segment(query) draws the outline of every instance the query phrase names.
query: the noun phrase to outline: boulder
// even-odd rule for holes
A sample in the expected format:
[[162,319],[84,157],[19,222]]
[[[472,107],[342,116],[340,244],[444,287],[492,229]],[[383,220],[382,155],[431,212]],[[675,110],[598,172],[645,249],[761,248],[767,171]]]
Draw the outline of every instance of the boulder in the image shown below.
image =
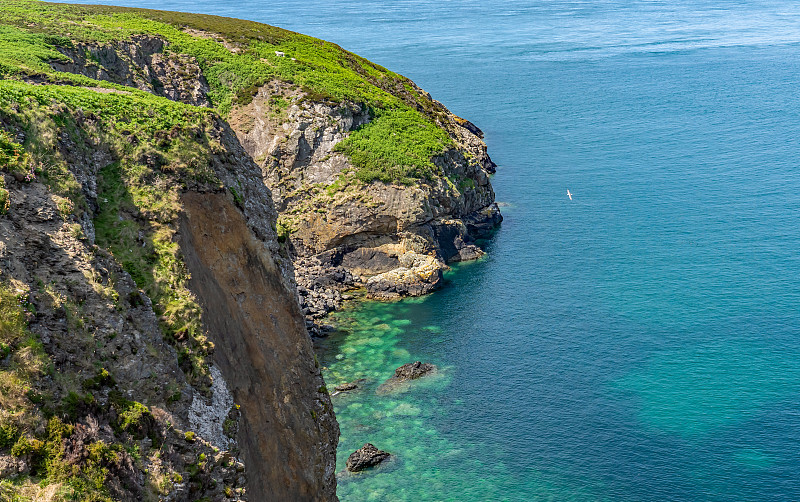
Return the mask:
[[407,389],[406,382],[420,378],[436,371],[436,366],[430,363],[423,363],[418,361],[403,365],[395,370],[395,375],[388,379],[376,389],[376,394],[385,394],[396,391],[403,391]]
[[390,299],[405,296],[420,296],[426,294],[441,285],[443,276],[441,271],[447,267],[434,256],[423,255],[413,252],[407,252],[399,257],[400,267],[374,276],[367,281],[366,286],[369,297],[377,299]]
[[370,443],[366,443],[363,447],[351,454],[346,461],[346,468],[352,472],[357,472],[376,465],[390,457],[388,452],[380,450]]
[[343,392],[350,391],[358,389],[365,380],[363,378],[357,380],[339,385],[333,389],[337,392]]
[[396,369],[394,379],[401,381],[412,380],[417,379],[435,370],[436,366],[430,363],[423,363],[419,361],[406,364]]

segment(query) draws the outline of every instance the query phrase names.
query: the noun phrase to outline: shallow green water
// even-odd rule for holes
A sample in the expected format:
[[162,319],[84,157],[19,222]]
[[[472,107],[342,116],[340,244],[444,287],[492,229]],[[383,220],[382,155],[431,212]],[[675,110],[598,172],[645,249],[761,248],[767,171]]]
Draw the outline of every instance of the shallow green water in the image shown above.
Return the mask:
[[[564,500],[589,498],[588,492],[553,473],[535,472],[515,472],[499,461],[491,445],[476,442],[458,433],[458,420],[472,420],[469,414],[453,415],[453,406],[463,406],[463,400],[449,393],[455,369],[426,351],[422,353],[414,349],[420,345],[441,346],[449,338],[427,313],[432,296],[389,303],[366,301],[353,304],[330,319],[341,330],[317,345],[329,390],[342,383],[365,379],[359,391],[334,394],[332,398],[341,430],[337,467],[339,487],[338,494],[342,500],[501,500],[529,495]],[[379,385],[394,374],[394,368],[419,359],[437,364],[435,374],[399,386],[389,393],[377,392]],[[367,441],[392,454],[391,458],[376,468],[362,473],[348,473],[345,468],[348,453],[360,448]],[[457,276],[458,271],[448,272],[448,279]],[[458,266],[462,270],[476,264]]]

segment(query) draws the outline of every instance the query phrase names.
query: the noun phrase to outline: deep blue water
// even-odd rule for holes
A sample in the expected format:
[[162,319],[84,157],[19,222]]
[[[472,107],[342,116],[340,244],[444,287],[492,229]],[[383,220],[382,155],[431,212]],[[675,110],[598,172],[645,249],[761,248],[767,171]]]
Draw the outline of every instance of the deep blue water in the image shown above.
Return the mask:
[[746,1],[539,0],[521,1],[428,0],[184,1],[114,1],[109,3],[245,17],[327,39],[409,77],[454,111],[480,125],[499,170],[493,181],[506,221],[487,247],[488,257],[450,273],[445,289],[423,299],[387,305],[367,303],[336,318],[351,334],[327,340],[321,350],[329,383],[364,375],[375,385],[401,363],[421,358],[441,365],[441,375],[400,395],[334,398],[343,433],[340,458],[368,440],[396,454],[397,460],[376,472],[339,479],[342,500],[800,500],[800,102],[800,3],[780,0]]

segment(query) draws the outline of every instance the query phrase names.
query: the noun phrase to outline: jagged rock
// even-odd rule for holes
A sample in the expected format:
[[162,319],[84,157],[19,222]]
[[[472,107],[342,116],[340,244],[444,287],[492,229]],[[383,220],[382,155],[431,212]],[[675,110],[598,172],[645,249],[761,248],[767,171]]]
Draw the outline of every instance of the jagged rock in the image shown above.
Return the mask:
[[415,380],[432,373],[436,371],[437,367],[430,363],[424,363],[417,361],[412,363],[408,363],[396,369],[395,374],[378,387],[376,394],[385,394],[397,391],[401,391],[407,388],[405,384],[411,380]]
[[463,220],[467,228],[468,232],[476,238],[481,238],[488,235],[502,222],[503,218],[497,203],[493,203],[485,207],[466,216]]
[[23,460],[8,456],[0,456],[0,479],[9,479],[26,471],[28,466]]
[[366,443],[363,447],[351,454],[346,461],[346,466],[349,471],[353,472],[357,472],[376,465],[387,459],[391,456],[388,452],[380,450],[370,443]]
[[369,297],[379,299],[389,299],[404,296],[420,296],[428,293],[438,287],[442,280],[442,272],[446,265],[432,256],[421,255],[410,251],[401,256],[399,261],[402,266],[390,271],[379,274],[369,279],[366,286]]
[[411,380],[417,379],[428,374],[429,373],[436,370],[436,366],[430,363],[423,363],[419,361],[412,363],[408,363],[396,369],[395,372],[394,378],[400,381]]
[[333,389],[337,392],[345,392],[355,390],[360,388],[361,384],[367,380],[362,378],[357,380],[339,385]]
[[210,88],[195,58],[188,55],[164,51],[167,45],[163,39],[150,35],[135,35],[128,40],[104,44],[79,42],[67,47],[58,48],[70,61],[52,61],[51,65],[55,70],[84,75],[95,79],[109,81],[143,90],[176,101],[180,101],[199,106],[210,106],[207,95]]
[[458,254],[454,257],[453,257],[452,261],[469,261],[474,260],[479,258],[485,254],[481,249],[474,245],[466,245],[460,248]]

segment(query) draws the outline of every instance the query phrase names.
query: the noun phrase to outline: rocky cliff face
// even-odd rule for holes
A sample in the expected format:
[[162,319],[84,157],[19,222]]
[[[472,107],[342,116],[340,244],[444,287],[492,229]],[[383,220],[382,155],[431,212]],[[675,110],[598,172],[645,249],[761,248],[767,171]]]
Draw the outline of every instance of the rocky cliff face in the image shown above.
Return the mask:
[[165,52],[165,40],[151,35],[134,35],[129,39],[106,44],[88,43],[77,43],[58,49],[66,58],[51,61],[50,65],[57,71],[83,75],[98,80],[106,81],[143,90],[173,100],[199,106],[209,106],[208,93],[210,88],[195,58],[182,54]]
[[[109,495],[116,500],[186,500],[234,498],[240,500],[335,500],[334,467],[338,428],[296,298],[292,266],[282,250],[274,230],[276,214],[261,173],[225,122],[205,111],[196,125],[164,137],[101,117],[102,104],[96,111],[78,110],[57,99],[36,101],[38,85],[17,84],[16,102],[0,107],[0,130],[17,157],[8,157],[1,179],[7,204],[0,219],[0,278],[9,294],[0,301],[30,306],[23,330],[42,342],[31,370],[31,351],[18,340],[2,340],[10,354],[0,362],[4,375],[25,375],[26,387],[2,387],[4,407],[0,419],[7,444],[0,444],[0,467],[4,478],[30,479],[50,474],[50,464],[92,472],[100,469]],[[175,314],[170,292],[151,290],[133,279],[170,281],[169,273],[199,309],[195,314]],[[170,152],[183,138],[194,142],[202,165],[191,175]],[[38,447],[38,434],[53,438],[54,420],[68,428],[69,435]],[[76,203],[58,193],[57,175],[72,184]],[[197,315],[198,330],[170,329],[171,315],[188,324]],[[7,407],[6,397],[42,396],[20,407]],[[137,110],[146,112],[149,103],[110,93]],[[158,260],[158,246],[170,246],[171,265]],[[134,171],[143,177],[137,182],[126,175]],[[30,484],[28,494],[45,496]],[[77,485],[76,476],[63,478]]]
[[248,153],[259,163],[273,195],[281,227],[292,244],[304,310],[309,317],[318,319],[340,304],[340,290],[363,285],[372,297],[385,299],[426,294],[438,286],[447,262],[476,259],[484,253],[473,242],[487,234],[502,221],[488,176],[496,167],[487,154],[481,131],[469,122],[454,115],[439,104],[438,121],[454,141],[454,145],[433,159],[442,175],[430,180],[421,180],[411,185],[356,182],[351,175],[355,168],[345,155],[337,151],[336,146],[350,133],[372,120],[366,105],[350,102],[336,103],[316,102],[290,85],[274,82],[260,88],[250,103],[231,112],[231,124]]
[[[279,233],[290,241],[303,310],[314,334],[320,331],[314,322],[341,304],[341,290],[363,286],[373,298],[385,299],[426,294],[439,286],[448,262],[477,259],[484,253],[473,243],[490,232],[502,220],[489,179],[495,168],[482,139],[483,133],[470,122],[456,116],[409,81],[409,87],[426,102],[411,99],[407,90],[396,93],[434,119],[449,135],[453,144],[432,160],[440,172],[432,179],[421,179],[412,184],[360,183],[351,176],[355,169],[349,158],[335,148],[344,138],[373,119],[367,104],[350,101],[334,102],[311,95],[294,85],[277,79],[257,88],[246,104],[233,107],[228,120],[246,151],[260,165],[279,214]],[[172,99],[198,105],[208,105],[208,83],[196,61],[190,56],[174,53],[164,54],[165,41],[147,34],[111,44],[80,44],[62,51],[70,62],[52,62],[53,68],[130,86]],[[242,49],[229,43],[226,49],[235,54]],[[191,32],[207,37],[215,36],[195,30]]]

